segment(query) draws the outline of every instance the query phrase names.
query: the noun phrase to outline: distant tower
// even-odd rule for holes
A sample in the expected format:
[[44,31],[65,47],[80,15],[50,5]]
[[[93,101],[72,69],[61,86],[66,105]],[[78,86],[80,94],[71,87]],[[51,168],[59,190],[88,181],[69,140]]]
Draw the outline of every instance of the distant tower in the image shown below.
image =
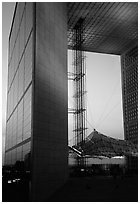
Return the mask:
[[124,128],[124,133],[125,139],[130,141],[137,145],[138,143],[138,47],[136,46],[131,48],[121,56],[122,77],[122,88],[123,106],[123,110]]

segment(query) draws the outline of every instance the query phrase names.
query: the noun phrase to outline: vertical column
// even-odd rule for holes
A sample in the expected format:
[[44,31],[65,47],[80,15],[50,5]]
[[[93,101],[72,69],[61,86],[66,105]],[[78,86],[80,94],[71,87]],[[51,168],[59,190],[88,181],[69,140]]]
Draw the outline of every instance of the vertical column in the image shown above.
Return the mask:
[[34,113],[33,120],[32,161],[32,190],[31,188],[32,201],[47,201],[50,195],[62,185],[63,185],[67,177],[67,159],[68,149],[67,145],[68,135],[68,119],[67,115],[68,105],[67,69],[67,22],[66,3],[36,3],[35,13],[36,17],[35,55],[34,84],[34,100],[33,109]]

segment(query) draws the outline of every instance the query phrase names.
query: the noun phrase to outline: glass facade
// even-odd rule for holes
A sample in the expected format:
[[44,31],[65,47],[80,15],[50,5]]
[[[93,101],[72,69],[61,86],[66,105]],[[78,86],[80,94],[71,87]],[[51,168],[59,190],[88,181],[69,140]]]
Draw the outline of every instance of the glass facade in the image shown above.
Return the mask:
[[138,49],[139,48],[135,47],[122,56],[122,74],[123,94],[123,103],[124,119],[125,139],[131,141],[135,144],[137,145],[138,143]]
[[32,92],[32,67],[33,67],[32,63],[33,59],[32,55],[33,51],[32,52],[33,38],[33,3],[25,3],[21,2],[16,4],[15,12],[11,29],[9,40],[9,47],[8,70],[8,82],[7,105],[7,117],[6,136],[5,159],[5,164],[13,164],[17,161],[23,161],[26,154],[30,152],[31,128],[31,114]]

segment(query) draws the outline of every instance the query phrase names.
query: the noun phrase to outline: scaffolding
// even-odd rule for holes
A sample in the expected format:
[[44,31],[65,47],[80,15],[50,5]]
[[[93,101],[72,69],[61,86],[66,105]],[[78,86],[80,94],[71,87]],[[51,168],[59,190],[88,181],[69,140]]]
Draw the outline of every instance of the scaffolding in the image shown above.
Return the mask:
[[73,61],[73,67],[74,95],[74,128],[73,132],[74,130],[75,145],[79,145],[80,144],[81,149],[85,140],[86,135],[86,131],[87,127],[86,122],[87,115],[86,108],[86,58],[85,53],[82,49],[82,45],[84,41],[83,26],[83,21],[85,21],[81,18],[77,23],[74,28],[73,31],[73,57],[72,55]]

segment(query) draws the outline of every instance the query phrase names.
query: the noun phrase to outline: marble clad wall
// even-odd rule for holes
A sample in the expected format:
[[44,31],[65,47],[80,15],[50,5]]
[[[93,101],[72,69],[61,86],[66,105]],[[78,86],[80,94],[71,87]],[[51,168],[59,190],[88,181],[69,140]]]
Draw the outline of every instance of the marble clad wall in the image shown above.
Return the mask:
[[36,14],[36,25],[35,48],[34,92],[33,124],[32,167],[32,201],[44,201],[58,188],[64,183],[67,177],[67,156],[68,152],[67,148],[68,128],[68,116],[67,118],[68,103],[67,70],[67,20],[66,7],[65,3],[46,3],[36,3],[35,16]]

